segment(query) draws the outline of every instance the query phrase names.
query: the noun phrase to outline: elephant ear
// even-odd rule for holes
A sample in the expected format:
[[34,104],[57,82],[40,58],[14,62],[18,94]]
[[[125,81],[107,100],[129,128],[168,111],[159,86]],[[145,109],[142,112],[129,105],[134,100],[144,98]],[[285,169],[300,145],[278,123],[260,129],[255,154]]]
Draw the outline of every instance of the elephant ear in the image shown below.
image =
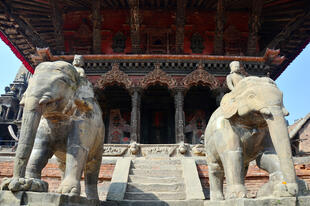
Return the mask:
[[222,110],[224,118],[228,119],[230,118],[237,113],[238,109],[238,103],[235,97],[233,97],[233,92],[230,92],[223,96],[222,100],[220,104],[220,106]]
[[92,111],[93,109],[95,99],[94,98],[94,93],[92,85],[86,78],[82,77],[81,78],[79,84],[79,86],[76,91],[74,102],[78,110],[85,113],[86,112]]

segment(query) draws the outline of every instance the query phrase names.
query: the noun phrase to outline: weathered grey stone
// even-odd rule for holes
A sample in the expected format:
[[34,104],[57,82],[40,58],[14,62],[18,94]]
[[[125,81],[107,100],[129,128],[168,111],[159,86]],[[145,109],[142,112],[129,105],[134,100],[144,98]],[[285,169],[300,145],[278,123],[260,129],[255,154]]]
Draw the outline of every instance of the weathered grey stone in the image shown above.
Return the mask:
[[115,206],[118,204],[115,202],[101,202],[98,200],[90,200],[84,197],[76,196],[71,196],[55,193],[49,193],[27,192],[22,192],[24,191],[13,193],[10,191],[0,191],[0,205],[3,206],[59,206]]
[[205,198],[201,184],[198,173],[196,164],[194,159],[191,159],[187,158],[182,160],[182,164],[184,181],[186,186],[186,196],[187,200],[204,200]]
[[204,202],[204,206],[309,206],[310,204],[310,196],[298,196],[297,198],[293,197],[273,198],[265,198],[249,199],[243,198],[245,199],[238,199],[219,201],[212,201],[208,200]]
[[128,178],[130,166],[131,164],[131,159],[129,158],[124,158],[122,159],[118,159],[114,170],[110,186],[107,196],[107,200],[123,200],[126,191]]
[[183,183],[171,184],[150,183],[142,183],[144,184],[138,183],[128,183],[127,186],[127,192],[151,192],[155,191],[160,192],[167,192],[172,191],[177,192],[181,192],[185,190],[185,186]]
[[244,77],[235,75],[236,79],[230,79],[231,92],[226,94],[222,99],[220,106],[211,116],[204,134],[206,152],[208,164],[210,185],[210,196],[211,200],[220,200],[224,199],[223,190],[223,179],[225,174],[227,186],[226,199],[242,198],[246,197],[246,189],[244,185],[244,179],[248,166],[251,161],[256,159],[258,166],[263,169],[272,174],[276,174],[277,178],[263,187],[263,191],[258,192],[263,196],[270,195],[277,197],[281,197],[285,196],[289,197],[296,196],[298,192],[298,188],[296,174],[293,162],[289,137],[285,117],[288,113],[283,105],[283,96],[281,91],[277,87],[274,81],[266,77]]
[[300,206],[309,206],[310,204],[310,196],[298,196],[297,199],[297,204],[295,205]]
[[178,177],[182,177],[182,170],[161,170],[143,169],[131,169],[130,172],[131,175],[139,175],[143,176],[144,175],[150,177],[172,177],[170,176]]
[[186,195],[185,192],[154,192],[150,193],[136,192],[126,192],[125,195],[124,199],[129,200],[184,200],[186,199]]
[[118,204],[120,206],[203,206],[204,204],[205,203],[201,200],[167,200],[163,201],[149,200],[125,200],[123,201],[119,201]]
[[143,183],[162,183],[166,184],[173,183],[182,183],[184,182],[183,178],[171,177],[151,177],[143,176],[133,175],[129,175],[129,180],[130,182]]
[[57,191],[63,194],[80,195],[80,182],[83,169],[85,176],[85,185],[87,197],[91,199],[98,199],[97,186],[98,177],[102,155],[104,136],[104,126],[100,107],[95,98],[92,85],[82,73],[82,68],[78,71],[69,63],[62,61],[55,62],[44,62],[38,65],[25,93],[20,103],[24,108],[22,124],[14,165],[13,178],[4,180],[0,189],[15,191],[30,191],[43,192],[47,191],[47,183],[41,180],[41,172],[54,153],[60,161],[60,168],[64,172],[64,177]]

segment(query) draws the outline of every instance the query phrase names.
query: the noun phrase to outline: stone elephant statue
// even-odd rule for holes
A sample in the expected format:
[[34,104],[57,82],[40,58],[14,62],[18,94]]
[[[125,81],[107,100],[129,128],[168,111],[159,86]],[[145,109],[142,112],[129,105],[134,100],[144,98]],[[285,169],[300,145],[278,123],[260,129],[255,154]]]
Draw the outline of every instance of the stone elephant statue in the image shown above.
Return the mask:
[[213,113],[205,130],[205,146],[209,171],[210,187],[210,200],[220,200],[224,199],[223,190],[223,179],[225,174],[227,186],[226,199],[239,198],[246,197],[246,189],[244,185],[244,179],[250,161],[255,160],[260,168],[266,170],[270,175],[270,179],[268,183],[262,187],[256,196],[295,196],[298,191],[297,179],[293,162],[289,137],[285,117],[288,113],[283,104],[283,97],[282,93],[277,87],[274,81],[266,77],[256,77],[250,76],[243,79],[238,83],[232,91],[224,96],[218,109]]
[[26,190],[40,192],[46,192],[48,189],[48,184],[41,179],[41,171],[46,166],[48,159],[55,155],[60,163],[60,168],[63,172],[63,176],[62,181],[58,189],[58,193],[73,195],[80,195],[80,179],[84,170],[86,194],[89,199],[98,199],[97,183],[102,157],[104,137],[104,125],[102,119],[102,112],[94,96],[92,85],[85,77],[81,77],[74,67],[69,63],[61,61],[54,62],[44,62],[38,65],[32,78],[30,79],[28,87],[21,102],[24,106],[24,111],[22,121],[22,125],[14,165],[13,177],[9,179],[4,180],[2,184],[2,189],[14,191]]

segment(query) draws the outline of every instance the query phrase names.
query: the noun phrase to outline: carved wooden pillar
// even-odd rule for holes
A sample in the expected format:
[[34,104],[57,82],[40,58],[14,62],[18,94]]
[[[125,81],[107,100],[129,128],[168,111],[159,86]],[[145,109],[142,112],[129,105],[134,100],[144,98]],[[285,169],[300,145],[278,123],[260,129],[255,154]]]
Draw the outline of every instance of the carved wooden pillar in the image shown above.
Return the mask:
[[23,106],[19,106],[18,115],[17,113],[17,118],[15,119],[20,120],[21,120],[23,112]]
[[252,11],[250,15],[249,22],[249,33],[247,47],[247,55],[252,56],[257,55],[256,47],[258,38],[258,32],[260,28],[261,24],[261,14],[263,3],[263,1],[261,0],[252,0]]
[[175,108],[175,127],[176,143],[184,142],[185,137],[184,136],[184,131],[185,117],[183,109],[184,101],[184,88],[176,88],[174,92]]
[[185,16],[185,12],[186,0],[177,0],[176,20],[176,53],[178,54],[182,54],[184,51],[184,32]]
[[11,110],[11,107],[9,106],[6,111],[5,118],[5,120],[9,119],[9,115]]
[[138,88],[136,87],[132,89],[131,94],[132,102],[131,121],[130,125],[131,129],[130,135],[131,141],[134,141],[139,142],[140,140],[140,112],[141,94],[141,88]]
[[139,53],[141,52],[140,43],[140,19],[139,4],[139,0],[129,0],[130,10],[130,19],[131,37],[132,49],[132,53]]
[[93,30],[93,53],[98,54],[102,53],[101,52],[101,5],[100,0],[92,0],[92,12]]
[[216,21],[216,25],[214,43],[214,54],[221,55],[224,53],[224,46],[223,42],[224,30],[226,16],[225,13],[225,0],[218,0],[217,6]]
[[59,5],[59,0],[50,0],[49,2],[51,6],[52,12],[51,18],[53,23],[56,43],[55,49],[57,54],[63,54],[65,50],[64,46],[64,42],[63,25],[63,20],[62,16],[63,14],[62,9]]

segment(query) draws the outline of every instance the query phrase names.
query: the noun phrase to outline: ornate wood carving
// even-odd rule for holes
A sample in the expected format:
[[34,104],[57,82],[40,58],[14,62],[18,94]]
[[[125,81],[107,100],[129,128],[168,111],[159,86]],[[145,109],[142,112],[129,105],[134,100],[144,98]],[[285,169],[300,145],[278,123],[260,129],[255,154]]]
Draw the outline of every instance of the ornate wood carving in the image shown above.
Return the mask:
[[284,41],[289,39],[289,38],[293,32],[297,30],[309,17],[310,15],[310,11],[308,10],[307,12],[303,12],[303,13],[297,16],[287,23],[287,24],[280,33],[277,34],[273,39],[265,48],[262,52],[263,52],[268,49],[266,48],[274,49],[279,48],[279,44]]
[[131,100],[132,98],[132,105],[131,118],[131,122],[130,127],[131,125],[130,139],[133,141],[139,142],[140,138],[140,113],[141,95],[141,88],[138,88],[136,87],[132,89]]
[[185,16],[185,12],[186,0],[177,0],[176,20],[176,53],[178,54],[182,54],[184,51],[184,32]]
[[92,0],[92,12],[93,30],[93,53],[97,54],[100,53],[101,53],[101,12],[100,14],[101,9],[101,5],[100,0]]
[[52,15],[51,16],[54,28],[56,46],[55,47],[56,53],[61,54],[65,51],[64,44],[63,24],[62,13],[63,13],[62,9],[59,5],[59,0],[49,0],[49,4],[51,5],[52,13]]
[[249,22],[249,34],[247,46],[247,55],[252,56],[257,55],[256,47],[258,38],[258,32],[261,26],[261,12],[263,4],[263,0],[252,0],[252,11],[250,15]]
[[132,53],[139,53],[141,52],[140,43],[140,19],[139,4],[139,0],[129,0],[130,10],[130,19],[131,37],[132,49]]
[[285,57],[283,56],[278,55],[280,54],[280,49],[276,50],[274,50],[267,48],[265,53],[264,57],[263,57],[266,63],[266,64],[275,65],[281,65],[282,63],[285,59]]
[[223,54],[224,45],[223,44],[223,40],[225,21],[226,18],[225,13],[225,0],[218,0],[217,6],[216,21],[216,26],[214,42],[214,54],[219,55]]
[[197,53],[201,54],[203,52],[204,48],[204,40],[200,34],[201,33],[194,33],[191,38],[191,48],[193,53]]
[[123,53],[126,46],[126,36],[121,32],[117,32],[113,38],[113,42],[112,46],[113,52],[118,53]]
[[10,5],[10,1],[0,1],[0,5],[1,5],[6,15],[13,19],[18,25],[18,31],[36,47],[43,48],[48,47],[48,46],[47,42],[45,42],[29,23],[25,21],[25,20],[21,18],[12,11],[12,6]]
[[158,83],[160,84],[167,85],[169,89],[172,89],[176,87],[177,85],[177,81],[165,72],[164,71],[160,69],[160,65],[156,63],[155,68],[155,69],[147,74],[140,82],[140,87],[144,89],[146,89],[148,86],[153,85]]
[[109,85],[117,84],[119,85],[123,85],[126,89],[130,89],[133,85],[133,82],[129,79],[128,75],[119,69],[119,64],[116,64],[116,63],[112,65],[112,69],[110,71],[105,74],[97,81],[96,86],[97,87],[102,89]]
[[242,48],[241,32],[233,25],[229,25],[227,29],[226,28],[224,34],[225,50],[225,55],[234,55],[241,56],[243,55]]
[[175,102],[175,127],[176,143],[184,142],[185,137],[184,132],[185,118],[184,109],[183,111],[184,99],[184,88],[180,87],[178,88],[176,88],[174,92],[175,92],[174,98]]
[[181,83],[187,89],[188,89],[193,86],[199,85],[199,84],[210,87],[211,89],[215,89],[219,87],[220,85],[219,81],[212,75],[205,70],[204,69],[202,65],[200,64],[197,69],[192,72],[185,77],[183,79]]

